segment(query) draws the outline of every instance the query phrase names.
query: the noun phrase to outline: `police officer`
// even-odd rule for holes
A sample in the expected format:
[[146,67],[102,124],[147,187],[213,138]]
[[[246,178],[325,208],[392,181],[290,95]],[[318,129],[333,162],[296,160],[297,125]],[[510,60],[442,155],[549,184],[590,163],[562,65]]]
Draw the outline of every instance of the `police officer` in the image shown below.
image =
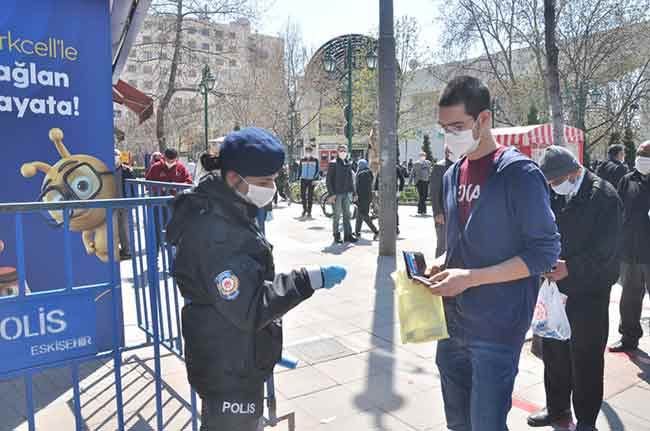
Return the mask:
[[346,277],[346,269],[336,266],[296,270],[286,274],[275,274],[272,247],[255,224],[256,211],[271,202],[275,193],[275,179],[284,162],[285,156],[281,143],[267,131],[259,128],[247,128],[229,134],[223,142],[219,156],[211,158],[207,171],[220,171],[206,175],[197,187],[178,196],[173,203],[173,216],[167,230],[168,239],[177,248],[173,272],[182,295],[189,301],[182,312],[186,367],[190,383],[202,399],[202,431],[254,431],[260,428],[263,409],[263,386],[282,354],[282,330],[280,318],[319,289],[333,287]]

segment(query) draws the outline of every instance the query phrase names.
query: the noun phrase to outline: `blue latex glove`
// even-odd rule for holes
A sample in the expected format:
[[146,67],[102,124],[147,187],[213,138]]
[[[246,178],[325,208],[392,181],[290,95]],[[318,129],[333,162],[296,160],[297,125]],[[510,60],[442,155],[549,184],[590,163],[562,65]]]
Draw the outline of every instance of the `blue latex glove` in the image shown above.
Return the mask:
[[323,288],[330,289],[336,285],[341,283],[345,279],[347,275],[347,271],[345,267],[336,265],[321,267],[321,272],[323,276]]

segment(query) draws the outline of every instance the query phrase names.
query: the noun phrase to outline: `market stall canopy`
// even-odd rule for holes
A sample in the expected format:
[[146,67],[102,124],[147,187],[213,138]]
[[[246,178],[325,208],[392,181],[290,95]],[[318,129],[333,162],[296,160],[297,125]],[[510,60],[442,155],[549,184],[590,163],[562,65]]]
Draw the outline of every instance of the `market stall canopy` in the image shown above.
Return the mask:
[[113,85],[113,101],[117,103],[125,106],[138,115],[139,121],[140,124],[147,120],[153,113],[153,99],[120,79],[117,84]]
[[[546,124],[492,129],[492,133],[498,143],[502,145],[513,146],[519,149],[522,153],[527,155],[538,163],[547,147],[553,145],[553,126],[551,122]],[[583,162],[584,132],[578,128],[564,125],[564,142],[559,145],[563,145],[575,155],[581,163]]]

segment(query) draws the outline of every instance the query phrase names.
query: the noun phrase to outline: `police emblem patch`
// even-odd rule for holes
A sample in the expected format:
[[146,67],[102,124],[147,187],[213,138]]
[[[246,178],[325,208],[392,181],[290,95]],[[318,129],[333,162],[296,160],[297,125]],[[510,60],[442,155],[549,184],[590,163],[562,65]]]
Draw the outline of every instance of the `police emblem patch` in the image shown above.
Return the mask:
[[239,296],[239,280],[237,276],[231,271],[224,271],[217,275],[214,281],[216,285],[218,291],[221,297],[226,300],[231,301],[235,299]]

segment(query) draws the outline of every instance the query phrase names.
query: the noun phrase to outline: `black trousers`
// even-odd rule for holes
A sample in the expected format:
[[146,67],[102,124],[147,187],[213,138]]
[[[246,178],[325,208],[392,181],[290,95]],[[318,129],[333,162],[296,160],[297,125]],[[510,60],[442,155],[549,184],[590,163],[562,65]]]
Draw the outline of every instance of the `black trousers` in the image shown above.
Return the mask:
[[374,224],[370,215],[370,209],[369,205],[358,205],[357,209],[357,213],[355,229],[355,234],[360,234],[363,221],[370,228],[373,233],[378,233],[378,228]]
[[621,283],[623,288],[619,306],[620,314],[620,319],[619,332],[622,336],[622,340],[624,344],[637,347],[639,339],[643,336],[643,331],[640,322],[642,312],[643,300],[647,291],[650,296],[650,264],[636,264],[622,263],[621,272]]
[[572,399],[578,426],[594,426],[603,400],[604,366],[604,352],[607,341],[609,326],[609,294],[605,297],[585,299],[578,297],[573,304],[570,297],[567,303],[567,312],[572,332],[570,341],[561,341],[544,338],[542,344],[543,360],[545,367],[544,378],[548,410],[552,415],[570,408]]
[[437,243],[435,254],[436,258],[440,256],[446,252],[447,245],[446,242],[446,224],[441,224],[435,223],[435,227]]
[[224,414],[222,411],[222,402],[210,399],[202,399],[201,414],[201,424],[200,431],[261,431],[263,427],[261,418],[242,414],[238,415],[234,414]]
[[427,208],[426,202],[428,197],[429,185],[429,181],[418,181],[416,185],[419,197],[418,208],[418,214],[426,214]]
[[311,215],[313,202],[314,188],[314,180],[309,180],[301,179],[301,197],[303,208],[303,213]]

